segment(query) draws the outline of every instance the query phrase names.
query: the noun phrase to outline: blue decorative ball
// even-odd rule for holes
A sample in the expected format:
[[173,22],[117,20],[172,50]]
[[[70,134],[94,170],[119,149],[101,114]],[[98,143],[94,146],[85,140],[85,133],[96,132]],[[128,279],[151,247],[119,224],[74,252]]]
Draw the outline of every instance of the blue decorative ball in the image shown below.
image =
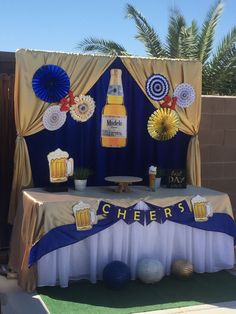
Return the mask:
[[107,286],[108,286],[113,289],[122,289],[128,282],[131,278],[131,274],[129,266],[124,263],[125,262],[117,261],[113,261],[106,265],[106,266],[103,271],[103,279]]
[[145,258],[141,260],[140,260],[137,266],[137,277],[143,282],[148,284],[153,283],[155,283],[159,281],[163,278],[165,273],[164,268],[162,264],[159,260],[152,258]]

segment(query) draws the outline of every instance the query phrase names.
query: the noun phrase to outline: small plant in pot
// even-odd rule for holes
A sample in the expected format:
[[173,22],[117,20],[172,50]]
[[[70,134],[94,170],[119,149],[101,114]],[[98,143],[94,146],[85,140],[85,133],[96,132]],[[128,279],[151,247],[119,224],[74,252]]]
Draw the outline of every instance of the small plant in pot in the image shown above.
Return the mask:
[[79,191],[83,191],[87,185],[87,181],[88,177],[92,174],[91,170],[89,168],[79,167],[75,169],[74,174],[74,180],[75,190]]

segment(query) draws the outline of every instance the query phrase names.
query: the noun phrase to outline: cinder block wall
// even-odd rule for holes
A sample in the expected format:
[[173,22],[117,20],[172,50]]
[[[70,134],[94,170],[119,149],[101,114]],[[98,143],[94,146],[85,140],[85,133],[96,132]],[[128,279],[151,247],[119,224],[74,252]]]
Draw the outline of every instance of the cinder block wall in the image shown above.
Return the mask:
[[224,96],[202,96],[202,112],[199,136],[201,153],[202,171],[202,186],[203,186],[228,193],[230,197],[234,211],[235,219],[236,217],[236,97]]

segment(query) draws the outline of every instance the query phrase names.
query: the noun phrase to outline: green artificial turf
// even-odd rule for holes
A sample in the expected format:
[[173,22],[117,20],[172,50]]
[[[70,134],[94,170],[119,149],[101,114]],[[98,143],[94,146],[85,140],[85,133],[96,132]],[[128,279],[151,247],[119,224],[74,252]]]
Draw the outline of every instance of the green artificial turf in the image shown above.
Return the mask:
[[153,284],[144,284],[138,281],[130,281],[124,289],[120,290],[113,290],[109,288],[102,281],[95,284],[85,281],[74,282],[70,284],[68,288],[52,287],[46,287],[38,288],[37,290],[49,310],[51,314],[65,313],[66,314],[78,313],[85,314],[122,314],[149,311],[209,303],[213,303],[236,300],[236,277],[224,271],[215,273],[195,274],[188,280],[181,280],[172,276],[165,276],[159,283]]

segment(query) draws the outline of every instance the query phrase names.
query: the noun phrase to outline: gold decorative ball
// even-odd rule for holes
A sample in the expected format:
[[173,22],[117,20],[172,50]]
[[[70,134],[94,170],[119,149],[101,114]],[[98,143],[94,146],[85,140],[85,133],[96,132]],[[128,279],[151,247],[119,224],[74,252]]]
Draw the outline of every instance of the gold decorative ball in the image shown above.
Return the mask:
[[172,263],[171,270],[172,274],[182,279],[187,279],[192,276],[193,272],[193,267],[192,263],[186,260],[180,259],[178,260],[177,260]]

